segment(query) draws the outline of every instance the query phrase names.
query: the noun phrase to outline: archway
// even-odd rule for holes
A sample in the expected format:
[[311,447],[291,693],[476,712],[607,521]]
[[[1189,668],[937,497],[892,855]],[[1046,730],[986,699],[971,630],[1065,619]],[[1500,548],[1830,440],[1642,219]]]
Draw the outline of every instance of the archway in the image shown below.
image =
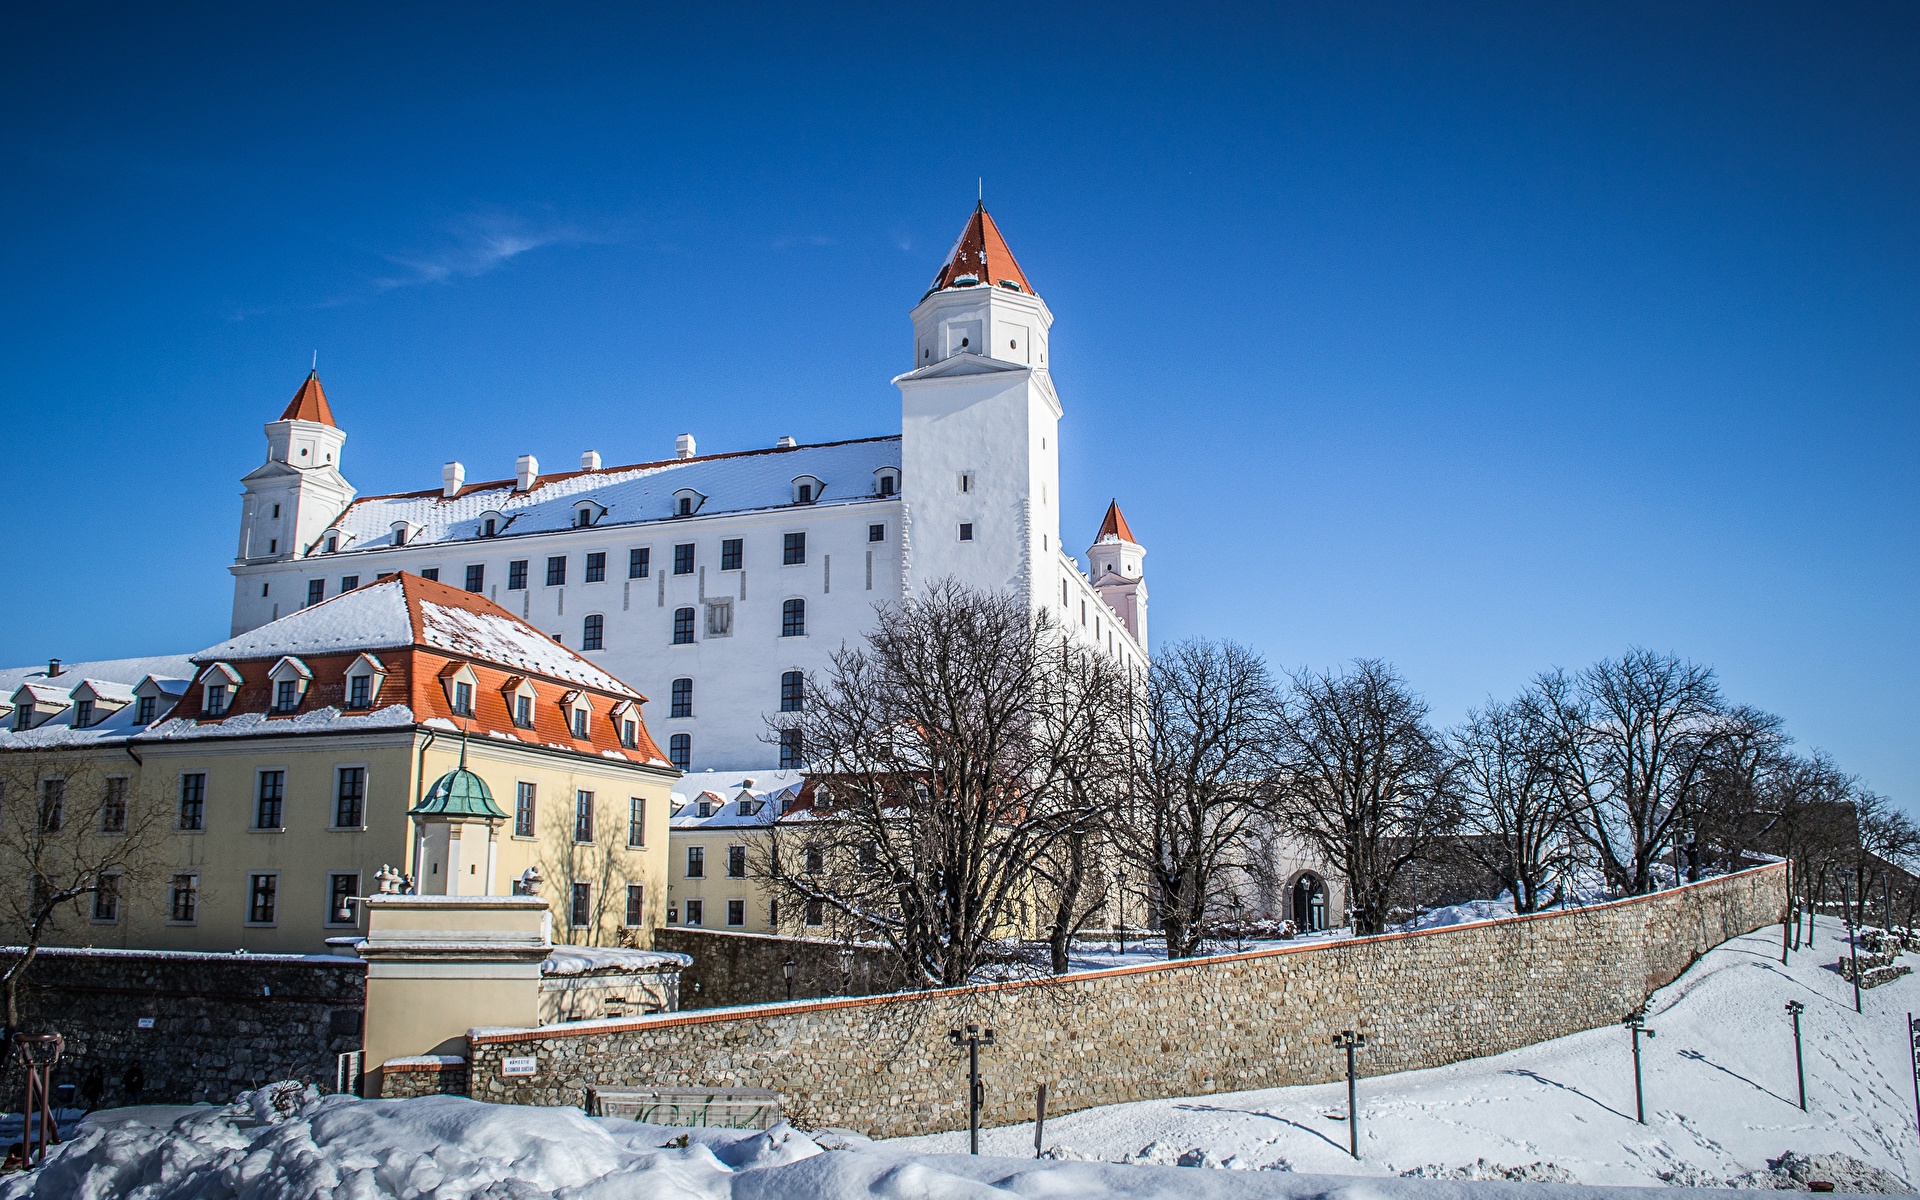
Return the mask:
[[1296,880],[1292,889],[1292,918],[1297,928],[1304,933],[1323,930],[1328,927],[1328,903],[1327,890],[1323,880],[1310,872],[1304,872]]

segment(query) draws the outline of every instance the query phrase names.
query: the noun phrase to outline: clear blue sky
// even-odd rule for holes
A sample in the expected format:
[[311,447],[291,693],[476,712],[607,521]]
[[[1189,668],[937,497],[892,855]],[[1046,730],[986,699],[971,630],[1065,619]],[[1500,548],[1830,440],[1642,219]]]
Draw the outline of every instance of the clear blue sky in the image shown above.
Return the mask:
[[1798,736],[1910,805],[1920,796],[1916,557],[1920,272],[1920,10],[1909,4],[1608,4],[1581,5],[924,6],[141,6],[14,9],[0,54],[0,412],[8,497],[0,664],[193,650],[226,636],[239,485],[314,352],[348,442],[346,472],[363,493],[437,486],[443,460],[498,478],[521,452],[564,467],[592,447],[613,463],[663,457],[686,430],[708,451],[893,432],[911,347],[907,315],[971,208],[977,179],[1027,273],[1054,309],[1069,545],[1090,541],[1106,499],[1117,495],[1147,548],[1156,642],[1198,633],[1243,639],[1286,667],[1377,655],[1396,662],[1446,720],[1547,668],[1649,645],[1716,665],[1731,696],[1782,713]]

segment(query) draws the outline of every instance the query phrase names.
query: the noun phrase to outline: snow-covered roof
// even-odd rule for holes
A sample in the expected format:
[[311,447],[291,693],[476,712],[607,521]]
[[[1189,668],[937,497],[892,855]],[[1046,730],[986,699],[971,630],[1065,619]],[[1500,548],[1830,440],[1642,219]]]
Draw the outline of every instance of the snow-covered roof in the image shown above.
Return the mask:
[[824,506],[874,499],[875,471],[900,467],[900,437],[889,437],[755,450],[540,476],[530,491],[518,492],[512,479],[466,485],[451,499],[436,490],[360,498],[350,505],[335,526],[351,534],[351,552],[392,546],[394,523],[405,521],[412,529],[407,546],[477,539],[481,517],[492,512],[507,520],[500,538],[574,528],[579,504],[589,499],[606,510],[595,524],[624,525],[673,519],[675,492],[690,489],[705,497],[697,516],[793,506],[793,479],[812,475],[826,484],[815,505]]
[[0,694],[9,695],[24,683],[33,683],[51,687],[67,693],[84,679],[135,686],[150,674],[161,680],[179,680],[182,688],[196,673],[189,655],[163,655],[127,659],[65,663],[58,677],[49,677],[46,672],[47,664],[0,669]]
[[95,697],[102,699],[124,703],[131,703],[134,697],[132,685],[89,677],[82,680]]
[[138,741],[169,741],[268,734],[276,735],[400,728],[412,725],[415,719],[412,710],[404,704],[395,704],[364,713],[346,713],[336,707],[326,707],[288,717],[272,717],[262,712],[243,712],[219,721],[200,722],[186,717],[161,721],[137,737]]
[[[169,697],[183,694],[195,670],[191,661],[183,655],[66,664],[58,676],[48,677],[45,666],[0,669],[0,696],[10,697],[24,688],[39,704],[56,705],[62,709],[35,728],[22,732],[0,727],[0,750],[42,747],[70,747],[111,743],[124,740],[139,732],[138,705],[133,703],[133,687],[151,675]],[[75,728],[71,693],[85,683],[96,696],[124,704],[85,728]],[[162,704],[157,715],[164,715],[167,706]]]
[[414,633],[404,591],[398,576],[366,585],[297,611],[194,654],[195,662],[276,658],[288,654],[314,654],[335,651],[408,647],[414,643]]
[[579,976],[603,971],[648,972],[670,969],[681,969],[692,965],[692,957],[681,953],[609,947],[592,947],[556,945],[542,964],[542,974],[546,976]]
[[[797,796],[805,781],[805,773],[798,770],[761,770],[702,771],[685,775],[672,785],[672,800],[679,813],[669,818],[670,830],[680,831],[763,826],[784,810],[785,805]],[[769,802],[756,813],[741,813],[737,802],[744,789],[755,800]],[[703,793],[713,801],[715,808],[712,816],[698,817],[696,806]]]

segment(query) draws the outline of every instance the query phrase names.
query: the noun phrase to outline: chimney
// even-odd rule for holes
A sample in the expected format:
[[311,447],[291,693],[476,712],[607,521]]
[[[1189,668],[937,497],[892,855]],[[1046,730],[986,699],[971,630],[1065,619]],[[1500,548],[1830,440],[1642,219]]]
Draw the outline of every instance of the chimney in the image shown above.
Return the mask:
[[533,454],[519,456],[516,462],[516,478],[515,491],[529,491],[538,479],[539,465],[537,459]]
[[55,677],[61,674],[62,662],[59,658],[53,658],[49,660],[47,675],[50,677]]
[[797,444],[795,439],[790,436],[783,436],[776,441],[776,448],[787,449],[795,448]]
[[681,459],[686,459],[694,457],[696,453],[696,444],[694,436],[689,433],[679,435],[676,439],[676,446],[675,457]]
[[451,498],[456,496],[463,486],[465,473],[464,464],[457,462],[447,462],[443,467],[443,498]]
[[582,453],[580,463],[582,471],[598,471],[601,466],[601,457],[598,452],[590,450]]

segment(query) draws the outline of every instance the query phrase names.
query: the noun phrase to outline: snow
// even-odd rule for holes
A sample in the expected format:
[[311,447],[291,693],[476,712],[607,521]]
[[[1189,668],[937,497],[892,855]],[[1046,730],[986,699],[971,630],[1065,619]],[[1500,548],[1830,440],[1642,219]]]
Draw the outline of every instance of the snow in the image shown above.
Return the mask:
[[406,647],[413,643],[412,627],[401,583],[397,577],[350,591],[302,609],[194,654],[194,660],[249,659],[364,649],[369,650]]
[[551,678],[567,680],[617,695],[639,699],[639,693],[540,632],[508,616],[478,613],[421,600],[422,638],[428,646]]
[[691,956],[670,952],[604,947],[556,946],[542,965],[542,974],[548,976],[576,976],[604,970],[639,972],[654,971],[669,967],[678,968],[690,967],[693,961]]
[[[797,795],[805,780],[804,771],[771,769],[709,770],[685,775],[675,782],[671,792],[675,811],[668,821],[673,830],[691,830],[766,826]],[[737,801],[743,789],[758,801],[775,803],[761,805],[758,812],[741,814]],[[696,806],[704,794],[715,807],[710,816],[700,817]]]
[[347,714],[335,707],[327,707],[287,717],[277,717],[257,712],[239,713],[218,722],[202,723],[186,718],[164,720],[136,737],[136,741],[165,741],[288,733],[341,732],[409,727],[415,719],[409,706],[395,704],[362,714]]
[[46,685],[62,691],[69,691],[87,678],[134,686],[150,674],[161,680],[189,680],[195,675],[195,669],[189,655],[164,655],[115,660],[63,663],[61,674],[51,679],[46,675],[47,663],[0,669],[0,695],[9,695],[25,682]]

